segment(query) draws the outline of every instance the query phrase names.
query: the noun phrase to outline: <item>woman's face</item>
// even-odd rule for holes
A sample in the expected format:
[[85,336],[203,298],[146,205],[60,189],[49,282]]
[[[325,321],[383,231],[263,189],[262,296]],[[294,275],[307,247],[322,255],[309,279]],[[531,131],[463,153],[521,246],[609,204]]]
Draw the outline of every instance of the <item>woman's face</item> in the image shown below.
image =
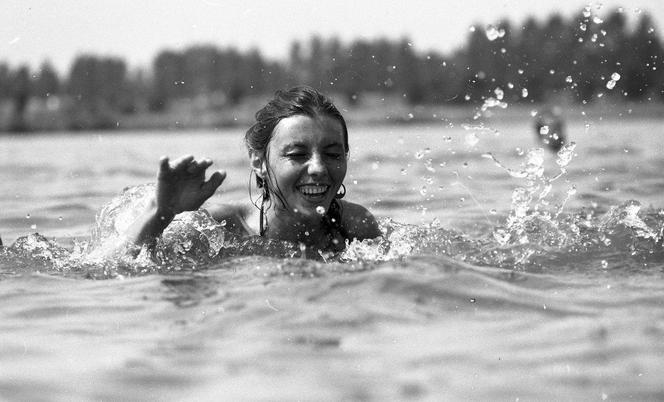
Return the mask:
[[[273,201],[282,207],[288,208],[303,218],[320,218],[321,214],[328,210],[346,175],[347,165],[342,125],[336,120],[327,116],[312,117],[301,115],[296,115],[281,120],[275,128],[266,153],[267,166],[262,166],[269,171],[269,188],[280,196],[273,196]],[[281,206],[283,200],[287,204]]]

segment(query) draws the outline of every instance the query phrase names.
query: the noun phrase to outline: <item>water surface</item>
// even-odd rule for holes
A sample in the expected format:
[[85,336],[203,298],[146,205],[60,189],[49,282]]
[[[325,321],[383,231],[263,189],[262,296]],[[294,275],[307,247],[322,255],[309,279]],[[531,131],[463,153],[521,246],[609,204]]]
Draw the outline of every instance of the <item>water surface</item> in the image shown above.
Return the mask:
[[381,220],[385,240],[351,245],[345,253],[320,262],[302,259],[296,246],[277,257],[260,255],[269,245],[237,242],[199,216],[187,217],[167,237],[161,261],[132,262],[111,256],[91,260],[88,247],[98,211],[125,188],[153,181],[159,156],[187,153],[213,158],[230,176],[213,200],[246,199],[250,177],[240,130],[152,133],[70,133],[0,138],[0,232],[6,247],[0,253],[0,398],[10,400],[528,400],[664,400],[664,277],[662,180],[664,137],[659,135],[661,120],[610,119],[568,122],[569,139],[577,144],[562,175],[556,154],[528,152],[536,145],[530,120],[480,125],[417,125],[350,128],[351,159],[347,179],[348,199],[365,205]]

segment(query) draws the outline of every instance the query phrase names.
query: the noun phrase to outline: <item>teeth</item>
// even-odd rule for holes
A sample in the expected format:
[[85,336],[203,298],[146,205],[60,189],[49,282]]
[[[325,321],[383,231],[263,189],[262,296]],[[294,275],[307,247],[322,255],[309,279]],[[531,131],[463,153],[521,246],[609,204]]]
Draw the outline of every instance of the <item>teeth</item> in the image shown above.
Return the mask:
[[303,194],[308,195],[319,195],[325,193],[327,190],[328,186],[322,185],[305,185],[300,187],[300,190]]

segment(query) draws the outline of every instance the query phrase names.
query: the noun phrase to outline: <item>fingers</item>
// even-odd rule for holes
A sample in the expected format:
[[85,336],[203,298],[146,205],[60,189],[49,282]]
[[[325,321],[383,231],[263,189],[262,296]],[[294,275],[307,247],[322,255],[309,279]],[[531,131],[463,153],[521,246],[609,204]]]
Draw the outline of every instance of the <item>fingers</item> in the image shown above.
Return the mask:
[[167,174],[170,168],[169,163],[169,158],[166,156],[162,156],[160,159],[159,164],[158,175],[158,179],[164,178]]
[[186,155],[169,162],[168,156],[160,158],[159,176],[164,177],[167,173],[171,172],[177,175],[182,174],[196,175],[204,173],[207,168],[213,164],[212,160],[208,158],[204,158],[200,160],[196,160],[193,155]]
[[212,196],[218,187],[222,184],[226,177],[226,172],[222,170],[220,171],[215,171],[205,183],[201,187],[201,189],[207,197]]
[[190,162],[187,168],[187,172],[191,174],[198,174],[203,172],[213,163],[209,158],[205,158],[200,161],[198,161],[194,160]]
[[173,161],[170,165],[170,169],[175,173],[182,173],[186,172],[188,168],[192,161],[194,161],[194,156],[192,155],[185,155]]

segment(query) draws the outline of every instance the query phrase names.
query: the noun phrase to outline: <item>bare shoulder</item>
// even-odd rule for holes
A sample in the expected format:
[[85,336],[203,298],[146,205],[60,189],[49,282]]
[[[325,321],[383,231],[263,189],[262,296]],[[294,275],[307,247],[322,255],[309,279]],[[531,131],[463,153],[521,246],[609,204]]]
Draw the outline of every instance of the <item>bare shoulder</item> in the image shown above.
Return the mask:
[[362,205],[342,200],[340,202],[342,209],[342,223],[348,234],[351,239],[356,238],[359,240],[376,238],[382,235],[376,219],[370,211]]
[[249,222],[253,212],[254,206],[246,203],[222,203],[206,207],[207,210],[214,219],[219,222],[225,222],[225,228],[231,232],[243,235],[251,235],[256,234],[254,229]]

